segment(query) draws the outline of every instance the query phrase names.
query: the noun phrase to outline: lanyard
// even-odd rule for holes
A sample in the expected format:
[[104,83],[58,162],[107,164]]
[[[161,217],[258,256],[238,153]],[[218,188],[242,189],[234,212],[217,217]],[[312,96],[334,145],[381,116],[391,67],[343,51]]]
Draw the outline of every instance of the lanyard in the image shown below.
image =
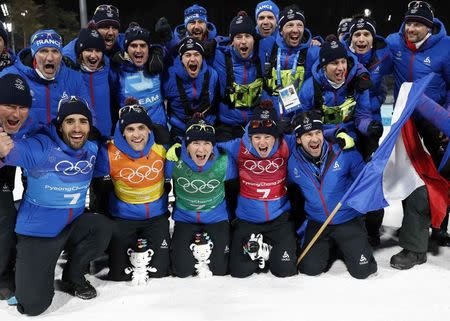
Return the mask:
[[[277,57],[277,71],[276,69],[277,75],[277,85],[280,89],[282,87],[281,70],[281,48],[278,48]],[[294,75],[296,72],[297,63],[300,52],[300,49],[296,54],[294,58],[294,59],[291,71],[291,76],[294,77]]]

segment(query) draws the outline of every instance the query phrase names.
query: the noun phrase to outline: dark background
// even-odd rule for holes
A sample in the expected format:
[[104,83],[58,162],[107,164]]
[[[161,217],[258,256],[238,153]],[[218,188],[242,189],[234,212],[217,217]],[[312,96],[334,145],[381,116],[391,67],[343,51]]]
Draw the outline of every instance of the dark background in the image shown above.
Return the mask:
[[[135,21],[151,30],[159,17],[166,16],[173,27],[183,22],[183,12],[185,8],[195,3],[203,6],[207,9],[209,21],[214,23],[220,35],[227,35],[229,23],[239,10],[245,10],[253,19],[255,6],[260,1],[254,0],[213,0],[207,1],[203,0],[193,1],[178,0],[142,1],[87,0],[88,21],[97,6],[105,3],[112,4],[118,7],[122,24],[121,31],[125,30],[129,22]],[[306,20],[306,27],[310,29],[314,35],[320,35],[325,36],[330,33],[336,33],[337,26],[341,18],[360,12],[366,8],[370,9],[377,24],[377,33],[385,37],[390,33],[398,31],[408,4],[410,0],[382,0],[378,1],[356,0],[339,0],[335,1],[325,0],[311,0],[309,1],[275,1],[281,10],[285,6],[295,3],[305,12]],[[427,1],[433,6],[436,17],[443,21],[448,31],[449,24],[450,1],[446,0]],[[66,1],[59,0],[60,7],[78,12],[78,0]],[[387,21],[390,14],[392,21]]]

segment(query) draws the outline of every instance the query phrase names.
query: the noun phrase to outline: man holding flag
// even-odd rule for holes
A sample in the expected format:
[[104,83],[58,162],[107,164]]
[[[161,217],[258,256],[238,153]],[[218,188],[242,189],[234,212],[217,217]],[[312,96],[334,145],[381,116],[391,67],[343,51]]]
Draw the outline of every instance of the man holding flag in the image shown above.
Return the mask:
[[[305,241],[309,242],[327,219],[333,209],[364,167],[364,161],[358,151],[353,149],[343,151],[337,144],[332,144],[324,140],[322,118],[314,112],[309,111],[297,115],[293,122],[296,139],[296,148],[292,150],[288,163],[288,176],[291,181],[298,185],[305,199],[305,211],[308,218],[300,229],[300,234],[305,234]],[[364,221],[361,217],[363,212],[359,212],[348,206],[342,206],[332,215],[336,214],[327,229],[317,241],[317,243],[304,259],[299,266],[299,272],[309,275],[317,275],[328,270],[335,258],[341,256],[350,274],[357,279],[364,279],[377,271],[377,264],[373,256],[373,252],[369,243]]]

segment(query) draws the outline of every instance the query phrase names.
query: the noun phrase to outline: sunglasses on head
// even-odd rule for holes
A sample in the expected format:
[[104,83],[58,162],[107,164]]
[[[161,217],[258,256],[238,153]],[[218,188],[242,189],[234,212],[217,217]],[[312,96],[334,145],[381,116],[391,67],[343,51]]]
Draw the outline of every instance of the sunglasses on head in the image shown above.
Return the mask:
[[116,13],[118,15],[119,15],[119,11],[118,8],[112,5],[100,5],[95,9],[94,14],[94,15],[99,11],[108,11]]
[[276,124],[273,120],[267,119],[265,120],[254,120],[250,121],[250,127],[254,129],[263,127],[268,128],[272,128],[270,127],[276,126]]
[[215,130],[213,126],[205,124],[193,124],[187,128],[186,132],[187,134],[190,130],[201,131],[205,131],[206,133],[210,133],[215,134]]
[[144,107],[137,105],[127,105],[129,106],[125,106],[119,109],[119,119],[120,119],[125,115],[131,112],[132,111],[139,113],[146,113],[146,111]]
[[408,9],[418,8],[422,6],[425,6],[429,8],[430,10],[431,8],[430,4],[424,1],[411,1],[408,5]]

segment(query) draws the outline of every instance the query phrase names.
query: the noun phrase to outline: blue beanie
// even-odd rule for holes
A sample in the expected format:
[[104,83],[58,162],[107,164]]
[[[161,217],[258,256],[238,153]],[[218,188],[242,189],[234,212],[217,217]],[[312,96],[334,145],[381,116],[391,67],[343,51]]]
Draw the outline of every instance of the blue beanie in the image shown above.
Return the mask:
[[39,30],[32,35],[30,40],[31,46],[31,53],[33,58],[37,52],[41,49],[45,47],[50,47],[58,49],[60,52],[62,49],[62,39],[60,35],[56,33],[53,29],[48,29],[44,30]]
[[269,11],[273,13],[275,17],[276,21],[278,21],[279,12],[279,8],[273,1],[269,0],[267,1],[263,1],[257,4],[255,10],[255,19],[257,22],[259,14],[264,11]]
[[207,10],[203,7],[196,4],[193,5],[185,9],[184,14],[184,22],[185,26],[187,26],[189,22],[193,21],[194,20],[201,20],[205,22],[206,24],[207,20]]

